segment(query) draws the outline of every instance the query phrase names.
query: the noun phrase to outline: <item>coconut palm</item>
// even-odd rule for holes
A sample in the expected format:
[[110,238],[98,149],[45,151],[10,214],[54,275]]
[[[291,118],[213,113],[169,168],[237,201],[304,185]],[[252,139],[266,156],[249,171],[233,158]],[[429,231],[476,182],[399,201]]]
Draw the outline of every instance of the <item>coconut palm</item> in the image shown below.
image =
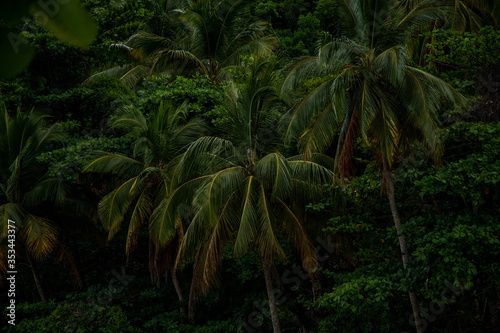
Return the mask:
[[[153,215],[153,224],[164,225],[165,230],[170,230],[175,222],[174,208],[183,203],[191,208],[191,221],[182,241],[178,259],[181,265],[194,259],[194,275],[190,299],[191,311],[195,291],[205,292],[217,279],[216,271],[221,259],[223,246],[234,241],[234,255],[237,259],[253,248],[261,257],[274,332],[280,332],[271,278],[275,259],[287,259],[277,236],[283,233],[291,238],[297,251],[304,260],[306,268],[311,274],[316,261],[314,250],[306,231],[307,227],[304,212],[305,205],[321,197],[321,184],[331,182],[332,171],[314,161],[330,161],[325,156],[319,155],[307,160],[300,157],[285,158],[276,148],[280,140],[277,133],[262,135],[262,130],[274,127],[269,115],[276,98],[274,82],[276,74],[273,67],[261,62],[251,66],[248,82],[240,90],[233,86],[228,93],[226,106],[229,113],[228,139],[216,137],[202,137],[190,145],[180,162],[179,176],[183,183],[172,196],[162,202]],[[167,233],[158,235],[158,242],[167,242],[172,236]]]
[[[351,165],[354,145],[358,137],[371,148],[382,169],[383,183],[386,190],[398,236],[404,268],[409,267],[410,257],[405,238],[401,230],[401,223],[395,201],[392,168],[396,157],[416,141],[423,142],[437,158],[441,151],[439,124],[437,110],[445,99],[459,104],[461,98],[449,84],[413,66],[407,44],[409,36],[422,24],[440,17],[441,13],[432,1],[422,1],[409,13],[399,6],[399,1],[365,1],[355,0],[341,1],[333,0],[332,4],[341,18],[343,38],[329,41],[323,44],[317,58],[305,60],[297,65],[286,81],[286,88],[291,89],[306,75],[316,72],[331,73],[331,77],[297,104],[292,113],[287,135],[288,141],[300,136],[299,144],[305,154],[309,155],[325,149],[337,139],[336,168],[341,178],[347,176]],[[409,293],[418,332],[422,331],[420,323],[420,311],[415,291]],[[385,12],[391,15],[379,15]]]
[[68,199],[68,188],[60,179],[48,177],[47,171],[37,161],[36,157],[50,149],[52,143],[62,140],[62,133],[57,125],[48,126],[45,121],[46,116],[38,115],[33,112],[23,113],[19,110],[14,116],[10,117],[4,104],[0,108],[0,178],[0,247],[2,262],[0,267],[4,272],[7,268],[6,263],[8,247],[4,246],[7,240],[9,219],[15,222],[16,232],[16,243],[15,249],[18,255],[25,254],[29,262],[40,298],[45,302],[46,298],[36,266],[36,261],[40,261],[52,254],[58,254],[58,257],[67,259],[80,287],[82,283],[74,258],[61,241],[60,231],[66,230],[66,226],[52,219],[43,206],[50,204],[78,215],[91,211],[82,201]]
[[[98,210],[100,218],[108,232],[108,238],[112,239],[127,218],[128,226],[126,252],[128,257],[136,244],[140,227],[146,224],[153,211],[164,198],[169,196],[175,185],[171,177],[176,161],[176,156],[182,152],[183,148],[198,138],[206,129],[204,122],[198,119],[188,119],[188,112],[184,106],[176,108],[161,103],[159,109],[147,116],[137,109],[127,109],[120,111],[112,123],[113,127],[124,130],[135,139],[132,157],[104,152],[97,152],[98,157],[83,170],[87,172],[95,172],[114,173],[122,179],[118,186],[101,200]],[[178,297],[182,301],[182,294],[176,276],[174,262],[178,243],[182,234],[182,226],[179,220],[170,231],[176,235],[169,244],[159,247],[153,240],[153,235],[162,232],[155,229],[154,225],[148,226],[150,235],[149,244],[149,265],[152,282],[159,285],[161,274],[170,272]]]
[[133,53],[143,58],[152,60],[151,70],[155,72],[169,71],[173,73],[183,73],[196,71],[209,76],[214,81],[221,81],[227,73],[227,69],[238,64],[242,55],[255,54],[259,56],[268,55],[274,50],[277,42],[276,38],[266,34],[267,24],[261,21],[249,22],[249,11],[252,0],[197,0],[190,3],[190,7],[177,9],[180,14],[178,18],[182,25],[176,27],[175,32],[168,28],[168,33],[158,34],[158,32],[141,32],[131,37],[126,43]]
[[133,35],[124,43],[113,44],[110,48],[128,54],[131,58],[131,63],[124,66],[114,67],[95,74],[85,81],[86,83],[103,76],[119,77],[128,87],[134,87],[138,81],[148,75],[166,72],[174,75],[199,73],[209,76],[213,82],[219,82],[229,76],[229,69],[239,64],[242,56],[253,54],[257,56],[268,56],[274,51],[277,45],[277,39],[267,33],[267,23],[262,21],[250,22],[250,7],[253,0],[198,0],[194,1],[176,0],[156,0],[152,2],[155,15],[148,24],[148,29]]
[[152,66],[154,59],[150,55],[155,53],[149,47],[158,48],[152,40],[145,49],[135,49],[129,46],[130,41],[137,40],[147,36],[157,36],[156,41],[161,45],[163,40],[175,41],[186,37],[187,30],[179,19],[179,15],[189,6],[189,2],[185,0],[151,0],[148,4],[153,15],[147,23],[145,30],[131,36],[129,42],[110,44],[110,51],[120,53],[129,58],[130,63],[122,66],[115,66],[101,71],[88,78],[83,84],[89,83],[101,77],[113,77],[120,78],[124,84],[133,89],[140,80],[156,72]]

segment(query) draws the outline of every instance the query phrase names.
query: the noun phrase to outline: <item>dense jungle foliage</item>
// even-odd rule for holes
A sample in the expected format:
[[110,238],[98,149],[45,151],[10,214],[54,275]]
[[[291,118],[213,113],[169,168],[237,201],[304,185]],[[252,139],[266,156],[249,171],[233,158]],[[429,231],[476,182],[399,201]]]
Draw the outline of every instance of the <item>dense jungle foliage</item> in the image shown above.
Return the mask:
[[491,0],[229,0],[25,0],[0,3],[0,280],[1,332],[311,332],[500,332],[500,43],[500,2]]

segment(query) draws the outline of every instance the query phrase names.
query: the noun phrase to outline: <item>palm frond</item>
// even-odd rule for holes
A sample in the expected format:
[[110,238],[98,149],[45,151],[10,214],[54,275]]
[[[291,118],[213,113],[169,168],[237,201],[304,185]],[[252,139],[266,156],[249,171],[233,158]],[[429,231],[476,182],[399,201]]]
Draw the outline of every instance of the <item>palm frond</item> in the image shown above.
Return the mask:
[[[164,199],[160,203],[155,209],[151,215],[150,220],[150,232],[153,236],[153,239],[160,247],[165,245],[175,234],[177,216],[183,211],[190,207],[192,198],[197,186],[198,186],[209,181],[210,175],[198,177],[185,182],[174,190]],[[194,209],[189,209],[190,211],[194,211]],[[186,237],[188,232],[186,231]]]
[[132,202],[141,191],[137,189],[133,191],[132,190],[139,177],[135,177],[128,180],[122,184],[116,189],[111,192],[104,197],[99,204],[99,209],[98,209],[100,218],[108,232],[108,239],[112,239],[115,234],[119,229],[127,211]]
[[86,166],[83,170],[83,172],[112,172],[125,177],[135,176],[141,172],[144,168],[144,165],[140,162],[136,160],[122,155],[103,152],[95,152],[100,156]]
[[67,185],[62,182],[58,179],[54,178],[49,178],[43,180],[36,184],[34,188],[27,193],[24,198],[24,203],[27,209],[33,208],[47,201],[53,202],[60,205],[64,201],[68,191]]
[[8,231],[9,219],[14,221],[16,229],[23,227],[25,219],[26,213],[25,209],[19,204],[10,202],[3,204],[0,208],[0,239],[7,237]]
[[137,236],[140,226],[147,221],[153,209],[153,198],[150,197],[148,189],[146,187],[139,196],[133,209],[129,224],[129,227],[127,235],[126,248],[126,253],[128,257],[137,243]]
[[[258,234],[257,245],[259,248],[261,257],[272,260],[276,254],[279,257],[283,260],[286,260],[286,256],[276,236],[275,232],[276,226],[272,224],[273,218],[271,210],[271,205],[266,196],[266,191],[261,184],[257,190],[258,200],[256,204],[258,219],[258,228],[257,226]],[[246,230],[241,230],[244,232],[249,232]]]
[[289,194],[291,187],[291,175],[290,168],[286,159],[278,151],[265,156],[257,162],[255,167],[256,171],[256,176],[262,184],[266,184],[271,191],[273,197],[285,198]]
[[302,259],[303,266],[311,276],[315,273],[314,270],[319,266],[315,252],[315,248],[303,224],[293,211],[284,201],[278,199],[278,202],[281,206],[281,210],[283,218],[283,227],[287,235],[291,238],[296,249]]
[[285,140],[289,142],[296,138],[300,137],[308,127],[312,118],[313,118],[321,111],[327,112],[331,104],[331,97],[330,92],[333,80],[328,80],[315,89],[300,101],[291,111],[291,116],[286,134],[285,135]]
[[254,242],[257,235],[259,215],[257,204],[258,196],[258,182],[252,175],[246,179],[242,195],[243,195],[242,202],[242,210],[240,219],[238,232],[236,238],[234,248],[234,254],[237,258],[243,256],[249,249],[253,241]]
[[26,214],[23,227],[20,231],[20,236],[24,241],[28,251],[32,254],[35,259],[39,260],[48,255],[57,245],[57,237],[58,233],[56,228],[51,221],[31,214]]

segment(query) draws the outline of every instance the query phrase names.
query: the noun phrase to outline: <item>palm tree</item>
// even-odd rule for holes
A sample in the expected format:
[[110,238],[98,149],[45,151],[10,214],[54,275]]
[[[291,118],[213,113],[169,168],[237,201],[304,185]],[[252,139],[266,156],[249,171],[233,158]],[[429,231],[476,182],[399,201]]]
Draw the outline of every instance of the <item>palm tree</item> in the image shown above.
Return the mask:
[[[292,239],[296,249],[304,261],[304,265],[311,275],[316,261],[313,246],[306,232],[307,227],[304,212],[305,205],[321,196],[321,184],[331,182],[332,171],[314,161],[329,160],[324,156],[318,155],[313,159],[305,160],[301,157],[286,158],[276,149],[279,138],[276,133],[272,142],[266,134],[267,142],[259,133],[273,125],[269,116],[276,99],[274,82],[276,74],[274,66],[268,66],[265,62],[252,65],[248,81],[241,90],[233,86],[228,93],[226,105],[231,123],[227,131],[228,139],[216,137],[202,137],[190,145],[180,162],[179,176],[183,183],[172,196],[163,201],[153,215],[153,224],[164,225],[167,231],[175,221],[175,208],[181,203],[190,205],[192,218],[183,238],[177,261],[181,264],[194,260],[194,273],[190,303],[191,316],[195,291],[205,292],[216,280],[216,269],[221,259],[223,246],[234,241],[234,257],[241,257],[251,249],[255,249],[261,257],[274,332],[280,331],[271,278],[275,259],[286,260],[285,254],[278,239],[279,234],[284,233]],[[158,234],[158,241],[164,243],[170,239],[168,234]]]
[[[336,9],[341,21],[343,38],[331,40],[323,44],[317,58],[304,60],[294,68],[286,81],[286,89],[292,88],[306,75],[316,72],[331,73],[332,77],[309,94],[294,107],[287,133],[288,141],[300,136],[299,144],[306,156],[323,150],[337,140],[337,145],[335,166],[341,178],[347,176],[352,162],[353,148],[357,138],[361,138],[364,143],[371,148],[381,166],[383,179],[399,241],[404,269],[409,267],[410,257],[405,238],[401,230],[401,223],[395,201],[392,168],[396,157],[414,142],[419,140],[429,147],[435,157],[439,157],[441,146],[437,109],[444,100],[460,103],[461,98],[449,84],[413,66],[407,44],[410,34],[422,24],[440,18],[440,11],[429,1],[420,2],[409,13],[399,6],[399,2],[388,0],[383,1],[333,0],[332,4]],[[422,332],[419,307],[415,292],[410,290],[409,294],[418,332]]]
[[37,115],[32,111],[23,115],[19,109],[15,116],[10,117],[3,103],[0,107],[0,174],[0,247],[2,262],[0,267],[5,273],[8,248],[3,246],[7,240],[9,219],[15,221],[17,244],[17,254],[24,253],[28,260],[40,298],[45,302],[46,298],[36,266],[36,261],[40,261],[56,251],[62,257],[67,259],[76,277],[78,285],[83,283],[73,257],[60,240],[60,232],[65,229],[64,225],[59,224],[41,209],[42,204],[52,203],[66,211],[71,207],[71,212],[81,215],[88,210],[88,206],[77,200],[67,199],[68,189],[59,179],[48,177],[45,169],[37,162],[36,157],[50,149],[52,143],[62,140],[62,133],[57,125],[48,126],[45,122],[45,116]]
[[266,34],[267,24],[261,21],[249,22],[249,10],[252,0],[197,0],[192,2],[187,6],[181,2],[176,4],[180,7],[174,11],[178,16],[178,24],[173,24],[171,19],[168,30],[141,32],[134,35],[125,43],[130,52],[141,59],[151,59],[151,72],[159,72],[168,71],[176,74],[196,71],[209,76],[214,83],[220,81],[228,74],[227,69],[239,64],[241,56],[251,54],[262,56],[271,54],[275,48],[277,41],[275,37]]
[[[203,121],[196,119],[188,119],[188,112],[184,106],[176,108],[162,103],[158,110],[146,116],[140,111],[136,109],[127,109],[120,111],[112,124],[115,128],[122,129],[135,139],[132,158],[122,155],[103,152],[97,152],[98,157],[85,168],[85,172],[95,172],[114,173],[122,179],[118,187],[105,196],[101,201],[98,209],[99,215],[105,227],[108,231],[108,238],[112,239],[130,212],[130,216],[127,236],[126,251],[128,257],[136,244],[140,227],[150,218],[151,214],[158,204],[174,190],[175,184],[171,176],[177,160],[176,156],[182,152],[183,148],[198,138],[206,129]],[[156,230],[155,225],[149,225],[149,266],[152,283],[159,285],[160,274],[170,272],[178,297],[182,302],[182,294],[177,280],[174,262],[179,240],[182,236],[182,226],[178,219],[169,231],[175,234],[170,243],[160,247],[154,241],[154,234],[164,232]]]
[[[101,71],[88,78],[83,84],[87,84],[101,77],[113,77],[120,78],[124,84],[133,89],[140,80],[156,72],[152,66],[154,57],[150,55],[155,53],[151,48],[155,50],[162,44],[164,40],[175,41],[186,37],[186,30],[179,18],[180,14],[189,6],[189,2],[185,0],[151,0],[148,4],[153,15],[147,23],[145,31],[140,32],[130,37],[128,42],[111,44],[109,49],[114,52],[120,52],[131,61],[127,65],[121,66],[116,66]],[[132,41],[139,41],[146,36],[155,40],[158,44],[151,40],[145,48],[135,49],[128,45]]]

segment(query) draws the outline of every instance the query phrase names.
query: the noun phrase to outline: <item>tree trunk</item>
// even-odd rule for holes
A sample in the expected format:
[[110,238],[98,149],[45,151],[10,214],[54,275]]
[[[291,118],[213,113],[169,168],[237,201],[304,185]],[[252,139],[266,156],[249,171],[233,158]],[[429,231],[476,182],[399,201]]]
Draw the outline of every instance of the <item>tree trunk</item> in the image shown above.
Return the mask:
[[200,280],[201,282],[200,273],[198,267],[199,251],[197,251],[195,256],[193,266],[193,274],[190,289],[188,304],[188,318],[193,319],[194,317],[195,308],[196,304],[196,292],[197,292],[196,288],[199,287]]
[[70,253],[66,251],[66,257],[68,261],[70,268],[71,273],[74,275],[74,283],[78,290],[82,290],[84,286],[84,281],[80,272],[76,258]]
[[[409,252],[407,246],[405,237],[401,231],[401,222],[398,211],[396,205],[394,194],[394,188],[392,172],[387,160],[383,157],[383,167],[384,179],[386,186],[387,194],[393,219],[396,229],[398,237],[403,264],[405,271],[409,263]],[[418,333],[422,333],[424,330],[422,321],[421,316],[421,312],[415,291],[409,291],[409,295],[412,308],[415,325],[416,329]]]
[[177,277],[177,269],[174,264],[174,266],[171,271],[171,275],[174,287],[177,294],[178,298],[181,303],[181,305],[179,309],[181,314],[185,312],[184,306],[182,304],[183,298],[182,291],[179,284]]
[[269,300],[269,304],[273,329],[273,333],[280,333],[279,319],[277,314],[276,303],[273,289],[271,273],[271,269],[269,260],[263,257],[262,258],[263,268],[266,286],[268,296]]
[[78,245],[76,241],[75,240],[71,238],[70,240],[71,250],[72,255],[74,259],[75,269],[76,274],[77,272],[77,278],[81,281],[81,285],[80,290],[85,289],[86,285],[84,277],[80,269],[81,265],[81,258],[80,253],[78,249]]
[[42,301],[42,302],[46,303],[47,301],[42,285],[40,281],[39,275],[32,257],[30,253],[26,249],[26,253],[29,263],[30,267],[32,271],[35,283],[40,297]]
[[157,288],[161,287],[160,286],[160,278],[158,273],[157,260],[157,253],[158,251],[150,234],[149,239],[149,268],[151,281],[152,285],[156,285]]

